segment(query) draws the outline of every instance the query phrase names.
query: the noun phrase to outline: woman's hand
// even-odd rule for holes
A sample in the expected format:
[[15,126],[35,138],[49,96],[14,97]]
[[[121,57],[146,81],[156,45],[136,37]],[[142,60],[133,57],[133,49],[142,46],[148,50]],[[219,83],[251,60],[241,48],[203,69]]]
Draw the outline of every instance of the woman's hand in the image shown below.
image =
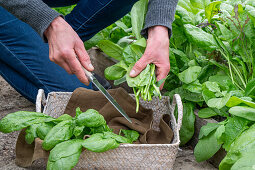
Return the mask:
[[50,25],[45,31],[44,34],[46,37],[48,41],[49,47],[49,59],[63,68],[70,74],[75,74],[79,80],[83,83],[89,86],[89,82],[82,68],[82,66],[88,70],[89,71],[93,71],[94,69],[91,63],[90,58],[85,49],[84,45],[82,41],[77,34],[67,22],[61,17],[56,17]]
[[[153,63],[156,65],[156,71],[157,81],[158,81],[165,78],[168,74],[170,70],[169,53],[169,41],[168,28],[163,26],[156,26],[149,28],[148,33],[148,35],[147,46],[144,54],[139,61],[137,61],[135,65],[131,71],[130,74],[131,77],[135,77],[140,74],[140,72],[144,69],[145,69],[148,64]],[[160,87],[161,90],[163,87],[163,83]]]

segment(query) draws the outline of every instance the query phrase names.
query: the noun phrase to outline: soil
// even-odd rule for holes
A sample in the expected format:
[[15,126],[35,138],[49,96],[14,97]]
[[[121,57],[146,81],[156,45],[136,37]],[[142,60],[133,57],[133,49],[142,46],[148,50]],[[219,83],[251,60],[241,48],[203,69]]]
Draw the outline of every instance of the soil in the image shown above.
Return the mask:
[[[27,100],[23,97],[17,92],[1,77],[0,78],[0,119],[7,115],[9,113],[22,110],[31,111],[35,111],[35,105]],[[0,170],[26,170],[23,168],[17,167],[15,164],[15,145],[18,133],[18,132],[11,133],[7,134],[0,133]],[[210,164],[206,162],[201,163],[197,163],[195,160],[192,149],[188,147],[185,147],[180,149],[174,166],[174,170],[213,170],[217,169]],[[39,166],[34,166],[28,169],[34,169],[38,170],[41,169],[45,169],[45,166],[37,167]]]

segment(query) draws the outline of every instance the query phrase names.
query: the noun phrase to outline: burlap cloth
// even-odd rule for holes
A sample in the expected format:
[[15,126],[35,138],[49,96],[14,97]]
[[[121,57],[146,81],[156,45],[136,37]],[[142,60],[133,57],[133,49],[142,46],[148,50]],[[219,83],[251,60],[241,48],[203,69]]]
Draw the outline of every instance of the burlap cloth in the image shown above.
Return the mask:
[[[161,131],[156,131],[150,128],[152,124],[153,118],[153,111],[150,109],[146,109],[140,105],[139,110],[136,114],[136,103],[134,99],[122,88],[114,89],[108,91],[115,99],[125,111],[132,120],[132,124],[127,121],[112,105],[103,95],[100,91],[94,91],[82,88],[77,88],[73,93],[67,105],[64,113],[75,116],[75,108],[80,107],[82,111],[86,111],[88,109],[94,109],[104,116],[105,119],[110,128],[114,129],[114,132],[118,134],[120,129],[132,129],[138,131],[140,134],[139,140],[135,143],[150,144],[170,144],[172,140],[173,136],[173,132],[169,125],[170,123],[170,114],[165,114],[161,117],[159,127]],[[42,150],[42,141],[38,138],[31,144],[27,144],[25,140],[25,132],[26,131],[22,130],[18,138],[16,145],[16,165],[23,167],[27,167],[32,165],[33,161],[43,158],[48,158],[49,152]]]

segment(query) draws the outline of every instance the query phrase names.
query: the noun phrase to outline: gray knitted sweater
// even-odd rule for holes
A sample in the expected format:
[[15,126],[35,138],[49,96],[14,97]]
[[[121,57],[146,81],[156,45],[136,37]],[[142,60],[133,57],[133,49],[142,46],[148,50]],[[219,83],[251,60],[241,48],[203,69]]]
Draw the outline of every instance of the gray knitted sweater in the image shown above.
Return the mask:
[[[41,0],[0,0],[0,5],[15,16],[28,24],[42,37],[44,32],[48,27],[53,20],[61,14],[53,10],[48,6]],[[148,28],[156,25],[160,25],[168,27],[171,35],[172,23],[174,19],[175,12],[178,0],[149,0],[148,10],[147,14],[144,28],[141,32],[143,36],[147,37],[147,30]]]

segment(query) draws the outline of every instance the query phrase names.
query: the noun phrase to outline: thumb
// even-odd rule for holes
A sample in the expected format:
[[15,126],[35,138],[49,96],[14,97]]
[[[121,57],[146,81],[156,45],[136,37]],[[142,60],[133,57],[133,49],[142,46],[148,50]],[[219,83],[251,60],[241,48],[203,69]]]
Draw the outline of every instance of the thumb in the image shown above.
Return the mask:
[[136,63],[130,72],[130,77],[135,77],[141,73],[146,67],[147,65],[151,63],[145,55],[143,56],[142,56],[140,60],[136,62]]

